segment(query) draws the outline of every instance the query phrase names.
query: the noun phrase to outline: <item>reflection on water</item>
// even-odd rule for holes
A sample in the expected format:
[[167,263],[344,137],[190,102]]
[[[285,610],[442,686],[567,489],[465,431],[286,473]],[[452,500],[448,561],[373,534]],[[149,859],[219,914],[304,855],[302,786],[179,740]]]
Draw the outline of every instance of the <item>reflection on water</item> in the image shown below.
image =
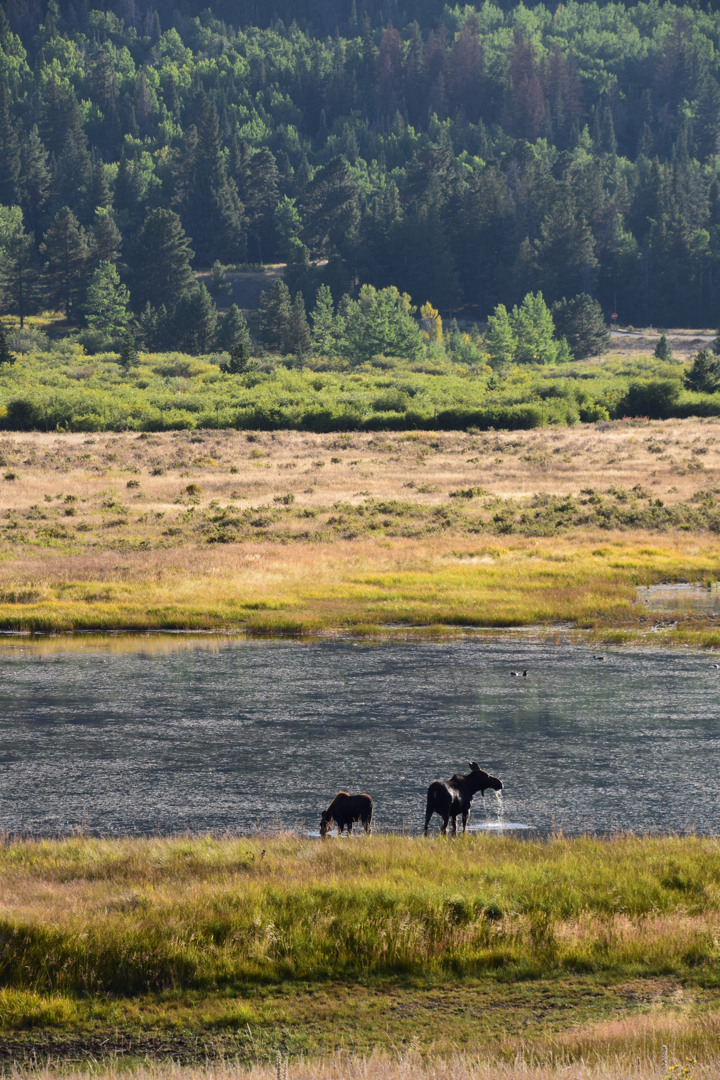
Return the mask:
[[681,611],[706,611],[714,613],[720,612],[720,590],[715,582],[709,589],[701,585],[677,584],[638,587],[638,600],[648,607],[650,611],[664,612]]
[[[423,826],[426,787],[434,778],[447,778],[473,760],[504,781],[503,801],[477,795],[470,824],[494,827],[526,825],[541,831],[717,831],[719,674],[709,656],[691,652],[631,649],[605,650],[602,664],[581,646],[496,640],[376,645],[341,642],[315,644],[219,642],[191,649],[112,651],[100,643],[37,650],[29,643],[0,646],[0,830],[51,835],[82,826],[92,833],[111,834],[294,827],[317,831],[320,812],[340,789],[373,795],[376,825],[416,832]],[[509,671],[528,668],[528,679],[512,679]]]

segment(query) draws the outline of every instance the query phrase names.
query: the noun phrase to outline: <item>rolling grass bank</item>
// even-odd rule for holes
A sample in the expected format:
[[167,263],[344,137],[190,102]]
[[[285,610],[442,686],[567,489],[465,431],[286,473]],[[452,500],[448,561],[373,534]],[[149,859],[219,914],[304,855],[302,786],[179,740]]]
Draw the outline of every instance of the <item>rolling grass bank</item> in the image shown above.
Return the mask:
[[[386,836],[320,843],[289,834],[245,839],[191,838],[4,842],[0,850],[0,1062],[116,1053],[191,1061],[222,1054],[265,1063],[276,1051],[318,1059],[343,1051],[335,1075],[395,1078],[409,1065],[381,1054],[416,1050],[428,1055],[478,1054],[454,1075],[503,1075],[482,1071],[487,1056],[511,1066],[519,1051],[551,1070],[574,1061],[648,1067],[659,1062],[663,1043],[680,1062],[687,1056],[716,1062],[720,1017],[720,841],[708,838],[520,839],[471,835],[455,842]],[[376,1052],[369,1064],[356,1056]]]

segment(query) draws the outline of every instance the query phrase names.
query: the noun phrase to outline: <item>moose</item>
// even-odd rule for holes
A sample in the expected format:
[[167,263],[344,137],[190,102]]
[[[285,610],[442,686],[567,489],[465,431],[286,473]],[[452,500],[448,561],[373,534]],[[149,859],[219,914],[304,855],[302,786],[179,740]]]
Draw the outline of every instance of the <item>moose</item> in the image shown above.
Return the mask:
[[435,812],[442,818],[441,834],[446,835],[449,818],[452,817],[452,835],[456,836],[456,817],[462,815],[462,831],[465,833],[473,797],[479,790],[483,796],[486,789],[491,788],[496,791],[503,790],[503,784],[499,779],[482,770],[476,762],[469,762],[470,773],[466,775],[456,774],[448,781],[435,781],[428,787],[425,823],[423,835],[427,836],[429,823]]
[[362,823],[366,833],[370,832],[373,807],[372,798],[366,794],[349,795],[345,792],[339,792],[321,816],[320,829],[320,836],[325,838],[333,823],[337,826],[338,836],[342,835],[343,828],[347,826],[348,835],[351,835],[353,823],[358,821]]

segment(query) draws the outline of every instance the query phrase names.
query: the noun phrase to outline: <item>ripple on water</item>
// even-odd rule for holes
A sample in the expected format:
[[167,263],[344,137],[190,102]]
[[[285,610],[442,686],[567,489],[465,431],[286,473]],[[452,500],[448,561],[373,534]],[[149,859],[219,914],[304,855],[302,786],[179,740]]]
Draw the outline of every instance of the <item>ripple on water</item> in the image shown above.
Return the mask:
[[[28,645],[0,645],[0,830],[48,835],[83,827],[98,834],[316,828],[320,812],[339,790],[372,794],[376,827],[418,831],[423,825],[427,783],[466,770],[471,759],[503,780],[502,814],[491,792],[473,802],[472,827],[486,832],[529,827],[542,832],[687,831],[717,832],[720,681],[709,657],[695,652],[628,648],[605,651],[602,664],[583,646],[543,644],[516,637],[510,640],[368,645],[358,643],[216,642],[191,648],[110,652],[100,646],[57,646],[49,658]],[[528,669],[527,679],[511,679],[509,671]]]

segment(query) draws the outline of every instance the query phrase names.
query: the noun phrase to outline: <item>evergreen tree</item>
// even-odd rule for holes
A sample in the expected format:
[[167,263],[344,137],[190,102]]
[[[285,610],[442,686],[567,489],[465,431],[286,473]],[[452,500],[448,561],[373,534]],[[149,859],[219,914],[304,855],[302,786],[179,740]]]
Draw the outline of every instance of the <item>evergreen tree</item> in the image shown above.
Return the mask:
[[126,328],[123,332],[119,356],[119,364],[126,372],[139,364],[139,357],[137,352],[134,338],[130,330]]
[[20,185],[21,161],[19,144],[10,109],[10,100],[6,81],[0,81],[0,204],[7,206],[16,205],[20,200]]
[[89,278],[84,307],[88,326],[107,337],[115,337],[121,333],[127,325],[129,318],[128,308],[130,297],[127,287],[121,283],[119,275],[114,265],[108,261],[102,261]]
[[205,354],[211,352],[214,344],[217,322],[217,311],[208,291],[204,285],[198,285],[183,293],[173,311],[171,325],[177,348],[193,355]]
[[11,365],[15,363],[17,359],[16,355],[10,351],[7,341],[6,333],[4,327],[0,323],[0,367],[7,365]]
[[157,307],[164,304],[168,307],[175,305],[184,291],[192,286],[194,279],[189,265],[194,253],[190,249],[191,240],[185,235],[179,216],[172,211],[164,209],[155,209],[148,214],[133,247],[129,261],[132,269],[130,284],[131,293],[136,309],[144,307],[148,302]]
[[40,250],[47,260],[46,275],[52,300],[63,307],[67,321],[71,322],[82,295],[89,252],[85,231],[67,206],[59,210],[50,228],[46,233]]
[[285,333],[282,340],[282,352],[302,358],[309,353],[312,342],[312,338],[306,315],[302,293],[298,292],[294,299]]
[[221,369],[229,374],[241,374],[247,371],[250,365],[250,348],[248,343],[244,340],[238,340],[232,347],[229,352],[229,356],[228,360],[221,363]]
[[312,313],[313,328],[312,333],[312,344],[314,353],[319,356],[326,357],[332,356],[337,349],[336,324],[332,294],[327,285],[321,285],[317,293],[316,303]]
[[517,352],[518,342],[510,322],[510,318],[504,304],[499,304],[496,308],[494,314],[488,317],[488,333],[486,339],[486,345],[490,359],[490,363],[493,368],[502,368],[514,361]]
[[34,232],[39,237],[43,211],[48,201],[51,184],[51,174],[48,162],[48,154],[41,140],[37,125],[34,125],[23,140],[21,154],[21,178],[22,204]]
[[662,334],[658,341],[654,351],[654,356],[664,361],[671,361],[673,358],[671,349],[665,334]]
[[519,308],[515,306],[510,317],[510,323],[517,340],[516,363],[529,363],[550,364],[556,361],[559,347],[554,335],[555,329],[551,313],[544,301],[542,292],[527,294]]
[[268,293],[262,291],[259,304],[261,320],[260,338],[269,349],[280,350],[286,337],[291,319],[292,309],[289,290],[284,281],[276,280]]
[[93,167],[85,198],[84,213],[84,220],[86,224],[93,224],[98,209],[105,210],[110,206],[112,201],[105,168],[102,162],[98,160]]
[[275,212],[278,205],[278,184],[279,178],[276,162],[270,150],[266,147],[262,147],[248,158],[246,169],[246,180],[243,197],[248,218],[248,231],[251,244],[251,257],[256,258],[259,263],[270,260],[275,251]]
[[237,305],[233,304],[219,320],[216,332],[215,345],[218,350],[229,352],[239,343],[245,344],[250,355],[251,343],[248,327],[245,318]]
[[122,237],[110,211],[97,207],[90,239],[91,255],[92,262],[96,267],[103,262],[117,263],[122,246]]
[[171,347],[170,320],[165,304],[155,309],[148,301],[138,317],[139,335],[146,351],[157,352]]
[[4,311],[19,316],[22,329],[26,315],[35,310],[39,284],[40,270],[32,236],[27,234],[23,227],[21,207],[0,207],[0,294]]
[[244,256],[245,246],[243,207],[234,181],[229,177],[219,135],[219,121],[215,105],[210,101],[205,101],[196,136],[186,139],[177,202],[184,223],[194,238],[196,254],[201,265],[210,265],[216,257],[227,262],[236,262]]
[[692,364],[684,378],[684,383],[687,389],[697,392],[706,393],[715,393],[720,386],[720,359],[716,359],[708,349],[702,349],[694,358]]
[[610,331],[604,318],[600,304],[586,293],[575,296],[569,302],[564,298],[552,306],[552,315],[558,338],[565,338],[574,358],[580,360],[592,356],[602,355],[610,346]]

